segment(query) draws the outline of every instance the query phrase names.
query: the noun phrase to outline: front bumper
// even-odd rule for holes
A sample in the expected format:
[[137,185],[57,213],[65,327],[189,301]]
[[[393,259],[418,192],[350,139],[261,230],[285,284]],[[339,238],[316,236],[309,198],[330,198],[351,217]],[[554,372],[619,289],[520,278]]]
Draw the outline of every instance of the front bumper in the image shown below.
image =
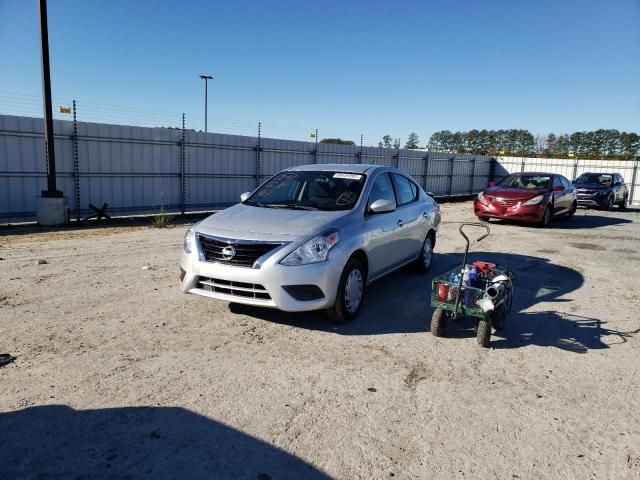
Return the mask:
[[607,196],[598,194],[577,194],[577,201],[578,205],[585,206],[590,206],[601,207],[605,205],[606,200]]
[[477,217],[502,219],[536,223],[542,221],[546,205],[545,201],[535,205],[525,206],[516,204],[514,207],[504,207],[491,204],[486,204],[476,199],[474,202],[474,212]]
[[[260,268],[232,266],[219,263],[200,261],[196,252],[188,254],[183,251],[180,267],[185,272],[181,282],[181,291],[230,302],[280,309],[284,311],[306,311],[327,308],[334,304],[339,281],[346,259],[337,248],[331,251],[328,261],[313,264],[297,266],[285,266],[278,263],[284,256],[279,252],[266,259]],[[297,300],[282,287],[292,285],[317,285],[325,296],[312,300]],[[210,289],[211,284],[223,287]],[[204,278],[205,284],[200,283]]]

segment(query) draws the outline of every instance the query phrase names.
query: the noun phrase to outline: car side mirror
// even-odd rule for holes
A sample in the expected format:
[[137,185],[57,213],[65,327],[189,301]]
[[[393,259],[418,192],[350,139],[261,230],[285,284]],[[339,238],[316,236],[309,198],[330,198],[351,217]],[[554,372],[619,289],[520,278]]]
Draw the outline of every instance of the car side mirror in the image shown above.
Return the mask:
[[496,186],[496,182],[492,181],[488,183],[488,187],[494,187]]
[[553,187],[553,190],[556,191],[560,191],[564,190],[564,187],[561,185],[557,185]]
[[377,214],[392,212],[397,208],[395,202],[387,199],[378,199],[370,205],[369,209],[372,213]]
[[240,200],[241,202],[245,202],[249,197],[251,194],[251,192],[245,192],[240,195]]

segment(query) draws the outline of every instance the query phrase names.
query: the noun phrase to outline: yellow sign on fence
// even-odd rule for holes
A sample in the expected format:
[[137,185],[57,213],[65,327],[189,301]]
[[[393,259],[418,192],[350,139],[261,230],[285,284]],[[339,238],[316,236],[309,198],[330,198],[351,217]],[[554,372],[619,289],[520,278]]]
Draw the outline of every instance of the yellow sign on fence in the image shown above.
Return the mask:
[[59,109],[60,113],[70,114],[72,113],[72,109],[70,107],[66,107],[60,106]]

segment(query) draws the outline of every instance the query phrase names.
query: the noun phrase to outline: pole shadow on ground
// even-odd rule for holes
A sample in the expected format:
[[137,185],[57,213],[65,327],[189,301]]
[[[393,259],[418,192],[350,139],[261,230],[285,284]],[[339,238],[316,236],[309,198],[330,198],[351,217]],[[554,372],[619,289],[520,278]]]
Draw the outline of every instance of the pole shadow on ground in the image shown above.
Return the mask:
[[77,410],[60,404],[34,407],[0,414],[0,431],[2,435],[2,445],[0,449],[0,479],[84,479],[105,478],[202,479],[233,478],[257,480],[281,479],[327,479],[327,475],[299,458],[263,441],[223,424],[182,408],[152,407],[129,407],[88,410]]

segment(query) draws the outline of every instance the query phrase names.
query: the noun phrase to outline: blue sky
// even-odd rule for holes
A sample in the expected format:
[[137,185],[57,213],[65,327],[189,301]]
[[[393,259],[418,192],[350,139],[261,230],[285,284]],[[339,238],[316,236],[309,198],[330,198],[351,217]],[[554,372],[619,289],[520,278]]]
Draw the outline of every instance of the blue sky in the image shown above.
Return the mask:
[[[134,123],[145,120],[166,123],[161,112],[186,112],[189,127],[202,128],[203,86],[198,74],[209,73],[217,77],[209,84],[210,130],[251,134],[257,121],[263,121],[268,134],[301,139],[317,127],[321,137],[336,136],[357,140],[364,133],[366,144],[376,144],[385,132],[404,140],[410,131],[417,131],[423,144],[434,130],[525,128],[537,133],[613,128],[640,132],[640,0],[526,1],[338,1],[316,2],[286,1],[200,1],[48,0],[53,93],[55,99],[79,99],[79,117]],[[37,113],[41,96],[37,1],[0,0],[0,112]]]

